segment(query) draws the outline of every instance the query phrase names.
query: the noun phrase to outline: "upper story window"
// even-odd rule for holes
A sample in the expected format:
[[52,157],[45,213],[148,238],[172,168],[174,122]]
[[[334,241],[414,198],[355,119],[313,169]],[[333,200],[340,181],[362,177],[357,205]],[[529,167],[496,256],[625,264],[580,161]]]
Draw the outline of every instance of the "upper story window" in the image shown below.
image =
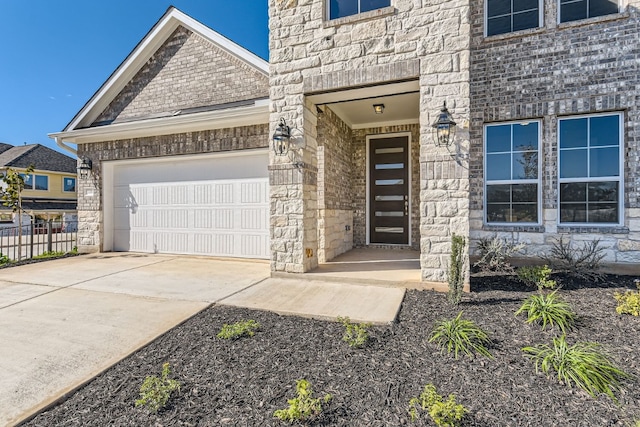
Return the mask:
[[373,10],[390,6],[390,0],[329,0],[329,8],[328,15],[330,20],[336,19],[361,13]]
[[622,182],[622,115],[616,114],[595,115],[572,118],[559,119],[559,214],[561,223],[621,224]]
[[485,222],[489,224],[516,223],[539,224],[540,208],[540,177],[539,150],[540,128],[538,120],[529,122],[518,122],[485,126]]
[[76,190],[76,178],[70,177],[64,177],[63,180],[63,191],[66,192],[75,192]]
[[617,13],[619,12],[619,5],[617,0],[560,0],[559,18],[560,22],[567,22]]
[[48,191],[48,187],[49,185],[48,181],[48,176],[44,175],[36,175],[32,174],[28,175],[24,174],[19,175],[23,177],[25,185],[25,189],[30,190],[39,190]]
[[486,0],[486,35],[489,36],[502,34],[527,29],[539,27],[542,20],[541,13],[542,9],[541,4],[541,0]]

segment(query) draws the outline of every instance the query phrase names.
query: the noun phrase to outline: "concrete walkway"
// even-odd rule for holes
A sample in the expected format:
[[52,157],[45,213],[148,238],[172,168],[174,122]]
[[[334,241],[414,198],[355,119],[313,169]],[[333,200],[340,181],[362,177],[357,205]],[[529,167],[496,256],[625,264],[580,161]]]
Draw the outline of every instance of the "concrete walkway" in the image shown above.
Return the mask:
[[395,318],[404,295],[404,288],[367,286],[341,281],[306,280],[303,276],[292,278],[270,278],[269,263],[192,257],[125,253],[88,255],[14,267],[0,270],[0,373],[0,425],[14,425],[92,378],[112,365],[213,303],[224,304],[327,319],[347,315],[355,321],[388,322]]

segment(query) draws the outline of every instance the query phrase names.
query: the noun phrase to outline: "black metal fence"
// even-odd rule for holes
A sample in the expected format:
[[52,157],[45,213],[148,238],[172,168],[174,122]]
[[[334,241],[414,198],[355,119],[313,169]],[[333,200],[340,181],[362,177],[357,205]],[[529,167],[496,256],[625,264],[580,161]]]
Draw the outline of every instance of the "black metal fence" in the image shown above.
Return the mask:
[[19,226],[4,227],[0,228],[0,256],[6,256],[9,260],[16,261],[24,259],[30,259],[46,253],[57,252],[72,252],[77,246],[77,222],[73,221],[63,221],[51,221],[22,225],[22,234]]

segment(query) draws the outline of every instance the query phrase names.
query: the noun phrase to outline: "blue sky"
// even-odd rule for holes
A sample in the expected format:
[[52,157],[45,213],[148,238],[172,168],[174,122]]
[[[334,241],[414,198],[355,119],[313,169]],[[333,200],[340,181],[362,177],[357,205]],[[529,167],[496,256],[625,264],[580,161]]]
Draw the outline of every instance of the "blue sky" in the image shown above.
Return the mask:
[[125,58],[171,5],[263,58],[268,60],[268,35],[267,0],[110,0],[106,2],[86,0],[0,0],[2,23],[0,29],[0,91],[0,142],[16,145],[39,143],[62,152],[46,134],[61,131]]

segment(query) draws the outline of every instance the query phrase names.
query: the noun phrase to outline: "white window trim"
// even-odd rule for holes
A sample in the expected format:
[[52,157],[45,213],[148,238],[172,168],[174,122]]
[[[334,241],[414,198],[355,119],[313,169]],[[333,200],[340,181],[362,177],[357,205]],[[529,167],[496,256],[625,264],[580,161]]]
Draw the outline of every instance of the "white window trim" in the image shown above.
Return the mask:
[[[507,226],[511,227],[524,226],[538,226],[542,224],[542,174],[542,156],[543,158],[541,135],[542,129],[542,121],[538,119],[532,120],[523,120],[485,124],[483,130],[483,223],[488,226]],[[494,126],[534,123],[538,124],[538,179],[521,179],[499,180],[491,181],[490,185],[511,184],[537,184],[537,206],[538,220],[535,222],[489,222],[487,216],[487,180],[486,176],[487,164],[487,135],[486,128]],[[512,149],[509,153],[513,153]]]
[[[77,189],[77,177],[67,176],[63,176],[62,179],[62,192],[65,193],[75,193]],[[73,191],[65,190],[65,179],[73,179],[75,180],[75,184],[76,190]]]
[[[325,5],[326,21],[341,19],[352,16],[356,16],[362,14],[362,13],[371,12],[371,11],[362,12],[360,9],[361,7],[361,1],[363,0],[357,0],[358,4],[358,12],[354,14],[342,16],[334,18],[331,18],[331,0],[325,0]],[[384,7],[388,7],[392,5],[393,0],[389,0],[389,6],[384,6],[383,8],[373,9],[371,10],[374,11],[379,9],[383,9]]]
[[[606,113],[587,114],[562,117],[558,117],[557,124],[557,172],[557,224],[561,226],[588,227],[603,227],[622,226],[624,223],[624,116],[622,112],[610,112]],[[606,177],[560,178],[560,122],[566,120],[610,116],[617,115],[619,119],[619,175],[616,177]],[[617,223],[565,222],[561,222],[560,191],[561,184],[567,183],[602,182],[604,181],[608,182],[617,181],[619,191],[618,210],[619,214]],[[587,147],[587,162],[589,162],[589,150],[590,144]]]
[[[525,31],[544,27],[544,4],[543,0],[538,0],[538,26],[527,29],[511,31],[504,33],[497,34],[493,35],[488,35],[488,0],[484,0],[484,37],[498,37],[520,32],[521,31]],[[513,15],[513,11],[512,13],[509,15]],[[558,2],[561,0],[557,0]]]
[[366,174],[366,202],[365,217],[366,221],[365,225],[366,229],[366,245],[370,245],[370,195],[370,167],[369,163],[370,159],[369,153],[370,147],[370,140],[374,139],[378,139],[398,137],[407,137],[408,155],[408,196],[408,210],[409,214],[408,223],[408,242],[405,244],[382,244],[374,243],[374,245],[399,246],[410,246],[412,243],[412,161],[412,137],[411,132],[397,132],[399,133],[377,134],[367,135],[365,148],[366,152],[365,160],[366,164],[365,172]]
[[[598,18],[603,17],[609,15],[599,15],[595,17],[588,17],[581,19],[577,20],[565,21],[561,21],[561,0],[556,0],[557,4],[557,24],[565,24],[574,22],[578,22],[590,19]],[[624,5],[623,3],[627,0],[617,0],[618,6],[618,12],[616,13],[621,13],[624,9]],[[589,1],[591,0],[586,0]]]

